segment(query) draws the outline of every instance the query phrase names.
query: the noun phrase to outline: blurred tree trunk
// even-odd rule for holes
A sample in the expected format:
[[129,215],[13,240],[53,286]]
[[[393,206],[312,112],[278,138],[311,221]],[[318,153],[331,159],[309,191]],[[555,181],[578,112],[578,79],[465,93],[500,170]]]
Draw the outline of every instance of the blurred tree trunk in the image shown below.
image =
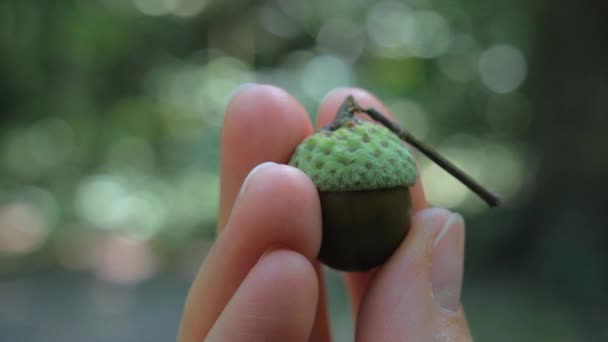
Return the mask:
[[[608,1],[577,1],[547,2],[548,16],[539,40],[542,44],[532,67],[540,69],[534,73],[543,79],[532,80],[536,106],[533,137],[538,140],[542,161],[538,176],[539,194],[535,202],[552,211],[563,206],[567,208],[574,203],[586,204],[589,209],[604,210],[608,208],[602,189],[608,189],[608,154],[605,150],[607,146],[608,126]],[[608,218],[608,211],[603,215]],[[569,195],[576,198],[568,199]]]
[[553,292],[579,311],[583,322],[582,332],[605,331],[605,314],[601,305],[607,301],[606,288],[608,281],[608,228],[608,203],[605,192],[608,188],[608,60],[608,2],[591,0],[579,1],[562,1],[546,1],[540,32],[539,45],[531,65],[537,78],[529,80],[535,107],[534,121],[531,133],[532,145],[537,146],[540,165],[537,175],[536,190],[521,221],[529,223],[519,231],[517,240],[531,241],[526,264],[532,266],[531,274],[538,274],[545,285],[550,284]]

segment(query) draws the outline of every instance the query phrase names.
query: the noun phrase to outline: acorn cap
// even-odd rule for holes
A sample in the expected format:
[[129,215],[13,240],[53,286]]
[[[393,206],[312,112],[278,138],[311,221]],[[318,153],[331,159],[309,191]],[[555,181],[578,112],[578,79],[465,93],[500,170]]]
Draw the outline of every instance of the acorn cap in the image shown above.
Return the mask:
[[334,131],[324,128],[307,138],[298,146],[291,159],[289,165],[296,167],[304,172],[313,180],[319,191],[325,191],[336,192],[362,190],[385,189],[396,187],[410,187],[416,182],[417,172],[413,158],[411,154],[399,137],[384,127],[371,122],[356,119],[347,121]]

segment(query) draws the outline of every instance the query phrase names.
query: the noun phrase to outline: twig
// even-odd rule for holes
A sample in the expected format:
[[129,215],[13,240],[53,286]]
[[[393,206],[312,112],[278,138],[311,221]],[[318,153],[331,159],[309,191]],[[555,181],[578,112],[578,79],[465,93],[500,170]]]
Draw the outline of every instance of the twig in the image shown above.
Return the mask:
[[462,170],[441,155],[429,146],[414,137],[414,136],[391,121],[385,116],[373,108],[362,108],[350,94],[343,103],[334,122],[330,125],[330,129],[334,130],[338,128],[344,121],[353,117],[355,112],[360,112],[368,114],[371,118],[379,122],[406,142],[413,146],[469,188],[490,206],[494,207],[498,206],[500,202],[500,198],[485,188]]

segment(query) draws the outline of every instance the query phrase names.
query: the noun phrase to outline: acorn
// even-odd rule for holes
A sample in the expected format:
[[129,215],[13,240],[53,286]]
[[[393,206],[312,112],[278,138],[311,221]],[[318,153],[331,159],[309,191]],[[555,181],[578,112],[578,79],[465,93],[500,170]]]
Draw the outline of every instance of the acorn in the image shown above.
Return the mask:
[[[410,188],[416,183],[417,171],[415,162],[404,141],[411,143],[445,168],[466,184],[473,181],[454,166],[395,125],[374,109],[364,109],[357,104],[352,96],[348,96],[340,108],[335,120],[301,142],[288,163],[306,173],[317,187],[322,211],[322,240],[319,255],[320,261],[333,268],[346,271],[364,271],[383,264],[395,251],[407,235],[410,227],[412,202]],[[354,116],[355,112],[364,112],[382,124],[362,120]],[[490,194],[475,183],[477,187]]]

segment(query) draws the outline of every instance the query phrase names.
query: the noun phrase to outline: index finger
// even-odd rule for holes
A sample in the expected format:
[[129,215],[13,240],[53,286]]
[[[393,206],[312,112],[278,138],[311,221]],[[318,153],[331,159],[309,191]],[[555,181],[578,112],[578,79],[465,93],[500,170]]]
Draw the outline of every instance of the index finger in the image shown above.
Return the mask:
[[[352,95],[357,102],[364,108],[373,107],[389,118],[391,120],[396,122],[395,117],[377,97],[370,93],[360,88],[339,88],[332,91],[323,101],[320,106],[316,126],[319,128],[329,124],[335,117],[339,107],[348,95]],[[372,274],[369,272],[346,272],[346,281],[352,303],[353,310],[355,315],[358,311],[359,304],[367,288],[368,282]],[[427,203],[422,186],[421,177],[419,176],[416,183],[411,190],[413,211],[412,216],[418,211],[426,207]]]
[[221,140],[221,191],[220,206],[218,218],[218,232],[225,225],[243,181],[247,175],[256,165],[270,161],[284,164],[288,162],[291,155],[297,146],[304,138],[312,133],[312,126],[306,111],[298,101],[282,89],[273,86],[252,84],[241,89],[232,98],[226,112]]
[[[221,150],[221,187],[220,208],[218,216],[218,233],[222,230],[228,220],[236,197],[247,174],[256,166],[264,162],[270,161],[284,164],[288,162],[298,144],[313,132],[312,124],[306,110],[298,101],[285,91],[277,87],[268,85],[251,85],[241,89],[233,96],[227,109],[222,133]],[[317,314],[311,335],[311,340],[320,341],[330,341],[323,277],[319,264],[315,262],[315,266],[319,280],[319,296]]]

